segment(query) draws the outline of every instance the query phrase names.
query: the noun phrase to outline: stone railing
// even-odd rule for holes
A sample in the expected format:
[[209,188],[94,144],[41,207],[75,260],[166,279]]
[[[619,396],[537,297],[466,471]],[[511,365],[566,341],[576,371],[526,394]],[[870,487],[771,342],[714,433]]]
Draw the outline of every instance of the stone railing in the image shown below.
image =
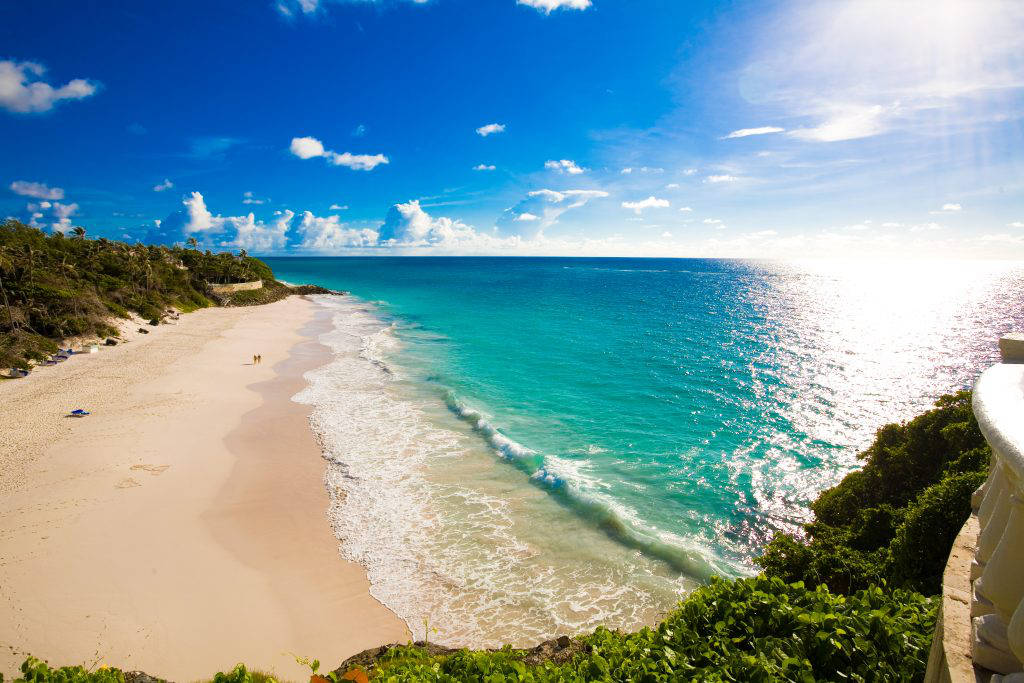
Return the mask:
[[973,408],[978,424],[992,451],[989,479],[972,495],[973,512],[956,539],[944,574],[942,602],[926,676],[927,683],[973,683],[980,680],[995,683],[1024,683],[1024,334],[1013,334],[999,340],[1003,362],[986,370],[974,385]]
[[239,283],[225,284],[216,284],[208,283],[209,288],[213,294],[222,295],[230,294],[242,291],[257,290],[262,288],[263,284],[262,280],[255,280],[257,281]]
[[972,620],[972,659],[976,668],[989,670],[997,674],[992,681],[1024,683],[1024,335],[1008,335],[999,341],[1004,362],[987,369],[975,384],[973,406],[981,430],[992,450],[989,478],[975,494],[972,502],[976,507],[980,531],[970,573],[973,590],[970,613]]

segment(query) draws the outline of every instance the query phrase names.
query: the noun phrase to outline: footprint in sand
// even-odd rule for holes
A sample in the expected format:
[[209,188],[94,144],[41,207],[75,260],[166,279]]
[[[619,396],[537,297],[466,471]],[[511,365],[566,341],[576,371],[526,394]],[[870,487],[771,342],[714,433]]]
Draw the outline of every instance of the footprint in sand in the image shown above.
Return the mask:
[[132,478],[123,479],[115,485],[116,488],[123,489],[141,486],[141,484],[137,481]]
[[131,470],[138,470],[145,471],[155,476],[160,474],[169,468],[171,466],[166,464],[161,465],[137,464],[130,467]]

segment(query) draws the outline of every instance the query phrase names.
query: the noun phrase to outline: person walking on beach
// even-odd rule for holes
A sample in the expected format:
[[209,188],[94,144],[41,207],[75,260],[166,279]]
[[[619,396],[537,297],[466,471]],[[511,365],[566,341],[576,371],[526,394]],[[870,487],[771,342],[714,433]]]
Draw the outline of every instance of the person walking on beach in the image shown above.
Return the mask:
[[255,366],[258,362],[258,357],[255,353],[253,356],[253,360],[252,365],[254,365]]
[[256,362],[257,364],[261,364],[262,362],[262,356],[261,354],[256,356]]

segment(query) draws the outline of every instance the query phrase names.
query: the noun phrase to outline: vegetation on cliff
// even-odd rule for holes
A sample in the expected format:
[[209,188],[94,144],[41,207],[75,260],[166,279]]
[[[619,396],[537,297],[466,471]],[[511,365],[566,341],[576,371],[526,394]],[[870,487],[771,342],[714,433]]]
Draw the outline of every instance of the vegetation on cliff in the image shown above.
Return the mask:
[[833,591],[848,593],[885,581],[889,586],[910,589],[932,596],[941,592],[941,576],[954,539],[970,514],[970,495],[986,479],[991,452],[980,432],[971,407],[971,393],[966,391],[940,398],[933,409],[904,424],[889,424],[878,431],[875,441],[860,456],[865,462],[863,468],[846,476],[838,485],[821,493],[811,506],[816,519],[806,526],[807,541],[779,533],[770,543],[759,561],[767,574],[788,581],[802,580],[811,587],[824,583]]
[[[285,296],[293,291],[275,280],[271,269],[265,263],[242,252],[236,254],[199,251],[192,240],[191,248],[154,246],[86,238],[84,229],[76,228],[67,235],[56,232],[49,235],[11,219],[0,224],[0,367],[26,367],[29,360],[40,360],[57,350],[57,341],[74,336],[109,336],[115,334],[109,319],[134,313],[149,321],[158,321],[170,306],[185,312],[220,303],[239,305],[268,302]],[[208,285],[258,280],[265,282],[262,290],[233,295],[218,302]]]

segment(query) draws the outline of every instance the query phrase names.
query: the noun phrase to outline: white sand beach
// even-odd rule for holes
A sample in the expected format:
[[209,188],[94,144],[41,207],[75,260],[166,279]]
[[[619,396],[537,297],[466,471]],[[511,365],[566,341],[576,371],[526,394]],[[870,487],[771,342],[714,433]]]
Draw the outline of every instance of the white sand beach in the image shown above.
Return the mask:
[[[408,640],[405,624],[371,597],[363,568],[341,559],[328,521],[323,462],[306,419],[308,408],[289,400],[303,386],[302,373],[327,361],[326,349],[315,342],[317,303],[295,296],[263,307],[203,309],[126,343],[35,371],[28,379],[0,381],[0,671],[11,676],[28,653],[58,664],[113,665],[175,680],[205,679],[240,662],[295,680],[309,675],[290,654],[316,657],[332,669],[348,656],[371,646]],[[75,407],[92,412],[84,419],[65,417]],[[263,355],[262,365],[251,365],[255,353]]]

